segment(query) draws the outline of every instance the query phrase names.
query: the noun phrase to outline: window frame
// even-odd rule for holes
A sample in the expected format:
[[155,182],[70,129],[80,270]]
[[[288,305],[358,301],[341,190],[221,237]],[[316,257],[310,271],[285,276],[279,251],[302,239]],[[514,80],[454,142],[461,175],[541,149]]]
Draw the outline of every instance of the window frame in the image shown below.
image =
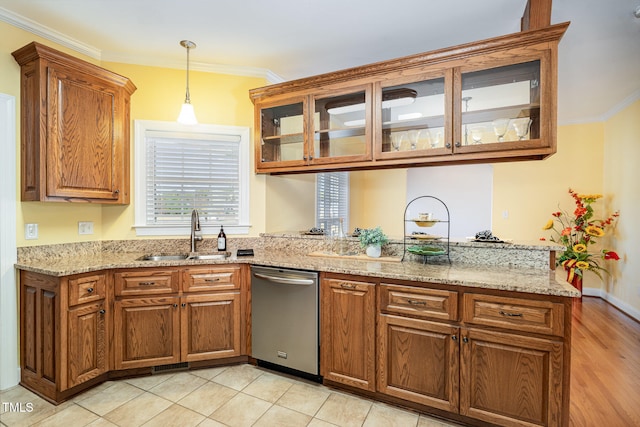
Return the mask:
[[[137,236],[165,236],[190,235],[190,223],[174,224],[147,224],[146,215],[147,178],[146,154],[147,150],[146,136],[147,132],[161,132],[185,134],[214,134],[240,137],[239,148],[239,176],[240,184],[239,211],[239,223],[235,225],[224,224],[225,232],[229,234],[249,234],[250,224],[249,192],[250,166],[250,129],[246,127],[209,124],[183,125],[176,122],[141,120],[134,120],[135,167],[134,178],[134,228]],[[206,235],[216,235],[219,231],[219,224],[201,224],[202,233]]]
[[[328,172],[323,172],[316,174],[315,199],[315,221],[316,227],[325,229],[321,225],[319,215],[319,177],[321,173],[325,175],[330,174],[344,174],[346,182],[344,184],[341,188],[346,194],[340,195],[346,199],[344,205],[346,208],[346,212],[343,217],[343,231],[346,236],[349,232],[350,200],[350,173],[347,171],[330,171]],[[326,235],[332,236],[333,235],[337,235],[338,231],[337,229],[332,231],[331,228],[329,230],[325,230]],[[335,225],[338,226],[339,222],[339,216],[330,221],[331,225]]]

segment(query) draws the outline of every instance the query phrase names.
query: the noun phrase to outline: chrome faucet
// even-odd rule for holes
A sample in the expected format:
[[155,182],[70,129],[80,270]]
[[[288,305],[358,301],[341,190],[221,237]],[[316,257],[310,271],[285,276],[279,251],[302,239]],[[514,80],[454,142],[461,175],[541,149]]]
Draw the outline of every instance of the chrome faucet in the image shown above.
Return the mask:
[[201,230],[200,226],[199,215],[196,209],[192,210],[191,219],[191,253],[196,252],[196,241],[202,241],[203,239],[202,235],[200,234]]

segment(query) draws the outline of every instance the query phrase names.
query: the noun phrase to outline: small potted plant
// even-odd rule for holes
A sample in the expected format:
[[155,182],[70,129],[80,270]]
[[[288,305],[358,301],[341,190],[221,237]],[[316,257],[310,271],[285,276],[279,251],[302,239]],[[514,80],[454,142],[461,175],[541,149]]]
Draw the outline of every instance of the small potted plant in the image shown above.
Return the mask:
[[366,248],[366,254],[370,257],[378,258],[381,254],[381,246],[388,242],[388,238],[383,232],[380,226],[370,229],[361,229],[359,236],[360,245],[364,248]]

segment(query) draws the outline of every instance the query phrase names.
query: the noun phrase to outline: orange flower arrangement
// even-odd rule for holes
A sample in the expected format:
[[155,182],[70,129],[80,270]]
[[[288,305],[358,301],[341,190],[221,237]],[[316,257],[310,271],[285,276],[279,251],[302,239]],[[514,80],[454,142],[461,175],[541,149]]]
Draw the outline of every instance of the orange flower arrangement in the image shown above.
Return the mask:
[[599,265],[599,259],[610,260],[618,260],[619,256],[616,252],[604,249],[597,254],[588,251],[589,246],[596,243],[596,239],[605,236],[605,229],[611,226],[619,215],[618,210],[603,220],[593,218],[593,209],[591,205],[603,195],[597,194],[579,194],[569,188],[569,193],[574,200],[576,207],[572,216],[563,210],[552,213],[553,218],[548,221],[542,230],[552,230],[556,233],[549,240],[564,245],[565,249],[561,256],[557,259],[556,264],[561,265],[568,271],[567,281],[572,282],[575,275],[582,277],[584,271],[592,271],[602,279],[600,271],[609,272]]

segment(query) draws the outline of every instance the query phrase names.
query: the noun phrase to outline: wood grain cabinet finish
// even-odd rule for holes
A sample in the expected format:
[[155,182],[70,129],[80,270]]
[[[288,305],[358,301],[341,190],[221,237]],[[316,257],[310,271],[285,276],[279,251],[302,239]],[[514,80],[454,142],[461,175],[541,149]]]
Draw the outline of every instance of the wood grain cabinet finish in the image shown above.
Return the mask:
[[458,342],[459,328],[450,325],[422,320],[381,314],[378,320],[378,389],[382,393],[451,412],[458,412],[459,381],[459,349]]
[[35,42],[13,52],[13,56],[21,67],[21,196],[23,201],[76,201],[115,204],[129,204],[130,97],[136,88],[129,79]]
[[[250,96],[254,104],[256,173],[287,173],[347,170],[543,159],[556,152],[557,56],[558,44],[570,23],[555,25],[349,69],[281,83],[251,90]],[[493,128],[499,119],[509,120],[506,132],[497,140]],[[520,132],[510,128],[516,123],[523,122]],[[405,141],[394,147],[394,140],[403,136]],[[478,128],[478,139],[472,139],[473,128]],[[525,125],[530,120],[530,132]]]
[[[63,400],[69,389],[105,374],[109,368],[108,360],[109,346],[108,333],[109,315],[104,288],[107,278],[106,273],[90,273],[58,278],[27,271],[20,271],[21,288],[21,383],[50,400],[57,401]],[[91,287],[96,291],[88,292]]]
[[458,320],[458,293],[454,291],[446,290],[422,288],[414,286],[402,286],[382,283],[380,286],[379,296],[380,300],[380,309],[383,313],[387,313],[426,319],[445,320],[455,321]]
[[178,363],[180,356],[180,313],[178,296],[160,296],[158,297],[137,297],[117,299],[114,304],[114,337],[115,369],[122,369]]
[[563,393],[568,393],[568,384],[563,384],[564,359],[563,354],[563,343],[559,341],[537,338],[506,333],[473,329],[462,329],[460,387],[460,414],[502,426],[560,426],[567,425],[567,419],[563,415],[564,410],[568,415],[568,408],[563,408]]
[[321,282],[321,373],[325,379],[361,389],[375,391],[375,333],[376,317],[375,304],[376,284],[346,279],[324,278]]

